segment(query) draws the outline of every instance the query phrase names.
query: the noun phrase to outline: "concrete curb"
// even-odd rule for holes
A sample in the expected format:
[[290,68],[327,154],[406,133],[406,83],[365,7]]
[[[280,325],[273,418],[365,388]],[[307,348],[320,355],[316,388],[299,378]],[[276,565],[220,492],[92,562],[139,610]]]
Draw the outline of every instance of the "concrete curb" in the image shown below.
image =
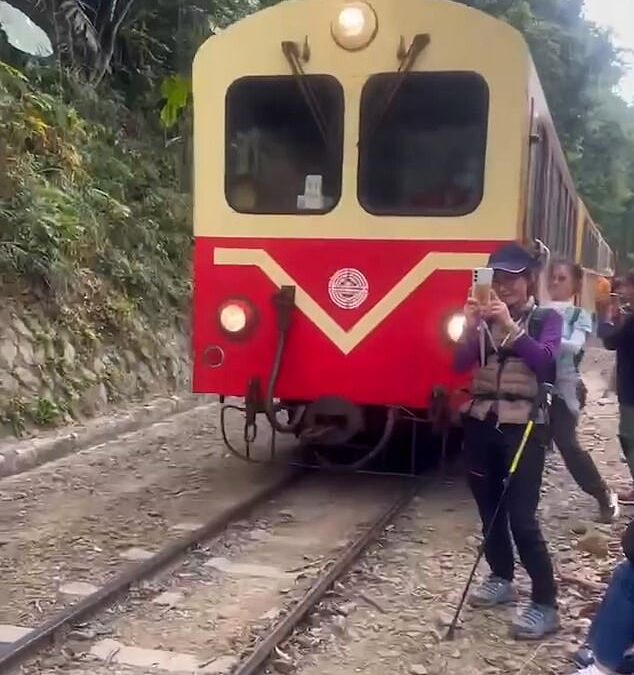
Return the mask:
[[49,436],[24,440],[13,440],[0,443],[0,479],[27,471],[33,468],[102,443],[112,440],[125,434],[137,431],[156,422],[210,403],[210,398],[188,394],[166,398],[160,398],[137,406],[130,412],[91,420],[86,425],[67,428]]

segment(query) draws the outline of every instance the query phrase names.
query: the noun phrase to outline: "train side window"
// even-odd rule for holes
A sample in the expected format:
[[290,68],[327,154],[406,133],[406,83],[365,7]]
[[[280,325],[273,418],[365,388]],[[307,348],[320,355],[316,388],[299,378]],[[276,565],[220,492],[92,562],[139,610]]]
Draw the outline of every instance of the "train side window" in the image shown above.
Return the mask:
[[554,163],[554,170],[553,179],[555,182],[555,190],[556,200],[553,201],[553,214],[551,222],[553,229],[552,249],[559,255],[563,255],[562,242],[564,238],[564,232],[563,211],[566,195],[565,187],[563,183],[561,172],[558,166]]
[[[257,76],[241,78],[229,87],[226,98],[225,193],[228,204],[237,212],[257,214],[322,214],[331,211],[340,200],[342,185],[344,95],[342,86],[334,77],[326,75],[306,75],[304,82],[308,95],[296,77],[290,76]],[[314,95],[314,104],[308,104]]]
[[598,266],[598,239],[593,226],[590,221],[586,219],[584,228],[584,232],[582,248],[582,263],[585,268],[597,271]]
[[539,239],[543,241],[543,228],[544,224],[542,211],[543,205],[544,182],[543,180],[546,139],[542,125],[539,125],[531,137],[529,146],[530,156],[529,162],[530,170],[528,181],[529,185],[526,217],[527,229],[530,240]]
[[549,187],[548,178],[551,158],[549,139],[546,130],[542,124],[538,128],[538,139],[532,145],[531,174],[531,181],[532,189],[530,195],[530,239],[539,239],[546,243],[548,239],[548,199]]
[[544,241],[553,252],[560,256],[573,258],[575,254],[577,236],[576,229],[576,217],[577,213],[575,204],[564,175],[551,152],[549,158],[549,169],[547,173],[546,180],[548,187],[545,202],[546,224],[544,230]]
[[559,200],[559,183],[557,180],[558,172],[553,153],[550,151],[548,162],[547,183],[548,187],[545,207],[546,219],[546,229],[544,242],[552,251],[556,252],[556,240],[558,224],[557,219],[557,207]]
[[555,223],[556,231],[556,237],[554,245],[554,251],[559,255],[570,258],[574,258],[574,251],[576,239],[576,209],[574,205],[573,199],[563,174],[559,168],[557,171],[557,178],[559,186],[559,201]]
[[375,215],[418,216],[461,216],[475,211],[483,197],[489,102],[489,88],[481,76],[472,72],[447,72],[425,73],[414,72],[406,75],[399,87],[394,89],[402,75],[395,73],[377,74],[368,79],[362,94],[360,123],[358,189],[359,201],[365,210]]
[[577,223],[578,213],[577,206],[573,198],[569,196],[570,204],[570,212],[568,228],[569,235],[568,236],[568,245],[567,256],[571,259],[576,259],[577,239]]

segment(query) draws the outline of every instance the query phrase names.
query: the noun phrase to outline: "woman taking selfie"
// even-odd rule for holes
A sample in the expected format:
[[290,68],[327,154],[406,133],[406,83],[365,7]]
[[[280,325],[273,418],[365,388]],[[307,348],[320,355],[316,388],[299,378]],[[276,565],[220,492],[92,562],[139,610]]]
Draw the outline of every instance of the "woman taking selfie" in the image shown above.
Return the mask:
[[545,432],[543,415],[539,418],[511,483],[503,507],[493,523],[493,517],[502,495],[506,478],[543,382],[553,382],[562,333],[562,318],[555,310],[536,308],[532,295],[537,263],[530,253],[517,244],[508,244],[490,256],[489,265],[494,271],[491,301],[484,306],[472,297],[465,306],[466,330],[456,352],[455,367],[460,373],[475,368],[471,391],[472,399],[464,410],[464,451],[469,483],[481,516],[483,532],[490,532],[485,548],[485,555],[492,574],[469,598],[473,607],[491,607],[512,602],[517,598],[514,586],[514,559],[511,532],[523,564],[532,582],[532,602],[513,622],[510,633],[518,639],[540,639],[558,629],[559,623],[556,600],[557,592],[552,563],[536,516],[545,461]]
[[577,264],[559,260],[550,265],[548,289],[551,301],[548,305],[563,317],[563,332],[560,352],[557,361],[557,376],[550,416],[552,436],[563,458],[569,472],[582,490],[598,500],[600,521],[609,524],[619,515],[618,496],[609,490],[589,453],[582,448],[577,437],[577,426],[583,396],[578,395],[585,390],[582,383],[579,368],[587,337],[592,333],[592,319],[589,313],[574,305],[574,297],[580,292],[583,279],[583,269]]

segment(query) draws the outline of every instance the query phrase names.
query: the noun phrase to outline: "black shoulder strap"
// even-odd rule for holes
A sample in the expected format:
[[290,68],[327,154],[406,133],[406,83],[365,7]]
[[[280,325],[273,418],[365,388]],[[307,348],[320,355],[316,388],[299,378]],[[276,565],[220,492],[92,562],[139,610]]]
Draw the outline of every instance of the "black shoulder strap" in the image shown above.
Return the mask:
[[[569,322],[569,330],[571,337],[574,330],[577,322],[581,314],[581,309],[577,307],[574,312]],[[584,357],[585,351],[583,347],[578,353],[574,355],[573,360],[574,366],[578,374],[580,371],[580,367]]]
[[544,323],[551,310],[537,306],[530,314],[527,326],[527,334],[534,339],[538,339],[541,335]]
[[[544,324],[547,318],[554,310],[541,307],[536,307],[529,317],[526,329],[527,334],[535,340],[539,340],[542,334]],[[556,367],[554,361],[545,378],[545,382],[554,383],[556,379]]]
[[581,308],[577,307],[576,307],[569,321],[569,330],[572,332],[581,314]]

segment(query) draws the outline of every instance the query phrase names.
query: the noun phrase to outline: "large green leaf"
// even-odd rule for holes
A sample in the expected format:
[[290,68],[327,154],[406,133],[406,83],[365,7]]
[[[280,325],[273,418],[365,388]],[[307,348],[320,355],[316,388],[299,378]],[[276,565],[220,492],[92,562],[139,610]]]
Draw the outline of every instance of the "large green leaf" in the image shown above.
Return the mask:
[[161,93],[164,100],[164,104],[161,113],[161,121],[165,128],[170,128],[174,126],[178,120],[181,113],[187,106],[191,92],[191,83],[180,75],[172,75],[163,80],[161,87]]

